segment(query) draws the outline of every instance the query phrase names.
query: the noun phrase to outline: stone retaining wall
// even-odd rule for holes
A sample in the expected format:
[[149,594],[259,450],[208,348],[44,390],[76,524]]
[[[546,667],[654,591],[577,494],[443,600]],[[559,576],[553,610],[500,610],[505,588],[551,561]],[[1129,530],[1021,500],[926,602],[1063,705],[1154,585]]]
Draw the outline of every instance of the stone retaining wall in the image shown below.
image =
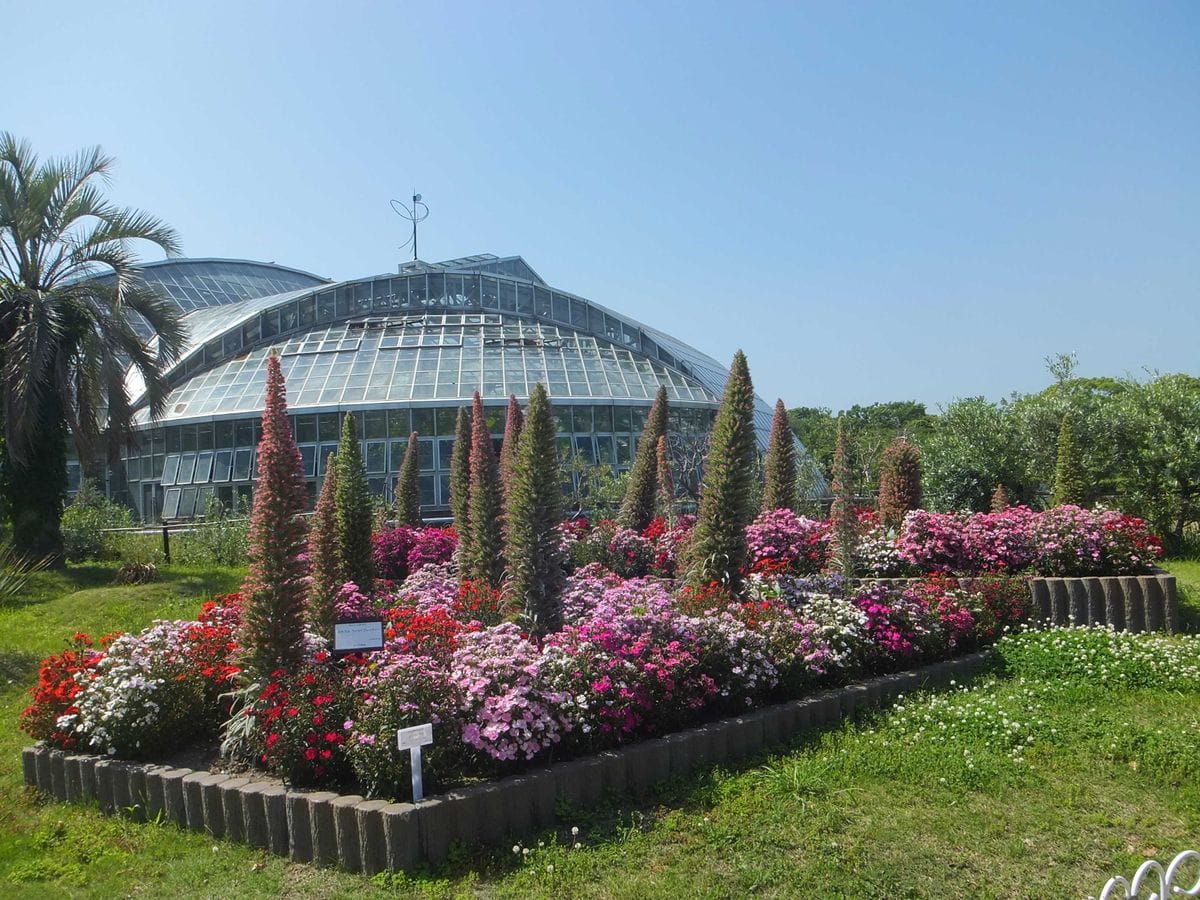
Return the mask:
[[[1175,576],[1161,571],[1151,575],[1065,578],[1035,577],[1028,580],[1032,603],[1031,618],[1036,622],[1058,625],[1109,625],[1120,631],[1136,632],[1151,631],[1165,631],[1173,633],[1179,630],[1179,608]],[[919,579],[879,578],[862,581],[903,586]],[[959,583],[969,591],[978,579],[958,578]]]
[[339,866],[353,872],[397,871],[445,860],[452,842],[504,846],[537,831],[555,826],[558,806],[585,808],[599,802],[605,792],[637,798],[647,795],[661,781],[721,764],[738,762],[814,728],[835,723],[859,709],[881,705],[901,694],[971,676],[987,666],[989,650],[905,672],[887,675],[585,758],[534,769],[504,779],[467,786],[414,804],[365,799],[361,796],[290,789],[273,777],[225,775],[69,753],[40,746],[27,748],[22,753],[24,782],[59,800],[97,804],[104,813],[141,820],[162,821],[265,849],[296,861]]

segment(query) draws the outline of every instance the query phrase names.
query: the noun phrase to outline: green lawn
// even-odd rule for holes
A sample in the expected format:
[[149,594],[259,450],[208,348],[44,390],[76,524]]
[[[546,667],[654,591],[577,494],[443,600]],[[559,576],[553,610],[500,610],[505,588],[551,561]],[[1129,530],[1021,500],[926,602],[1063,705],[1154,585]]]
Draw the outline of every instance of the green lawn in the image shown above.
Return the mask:
[[[1149,855],[1168,856],[1200,842],[1200,694],[1161,689],[1114,690],[1050,680],[1023,683],[987,675],[968,691],[906,700],[900,709],[830,731],[734,772],[717,772],[670,784],[649,804],[633,807],[616,800],[600,810],[568,812],[567,828],[524,842],[529,852],[459,852],[445,869],[413,878],[401,876],[370,879],[295,865],[250,849],[160,825],[135,825],[62,804],[43,804],[21,786],[19,750],[28,741],[14,726],[40,656],[58,648],[73,632],[139,628],[156,618],[194,615],[203,597],[235,588],[241,573],[171,569],[159,585],[110,588],[111,567],[96,566],[40,575],[25,601],[0,610],[0,712],[10,725],[0,731],[0,890],[4,896],[307,896],[441,895],[626,897],[771,895],[929,897],[1084,896],[1098,891],[1110,874],[1131,873]],[[1172,563],[1193,611],[1200,605],[1200,563]]]

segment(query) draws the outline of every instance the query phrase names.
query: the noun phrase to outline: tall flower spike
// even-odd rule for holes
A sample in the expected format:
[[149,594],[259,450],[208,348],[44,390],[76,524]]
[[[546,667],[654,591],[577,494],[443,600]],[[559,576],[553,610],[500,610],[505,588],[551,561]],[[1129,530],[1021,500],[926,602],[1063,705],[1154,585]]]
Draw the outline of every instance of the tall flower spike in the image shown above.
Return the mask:
[[462,575],[464,579],[495,587],[499,585],[504,569],[502,530],[501,526],[502,504],[497,461],[487,420],[479,393],[475,392],[472,405],[470,473],[469,524],[470,541],[462,557]]
[[243,588],[246,599],[243,612],[242,639],[247,667],[259,675],[300,663],[303,646],[307,567],[301,557],[305,549],[306,528],[302,516],[308,501],[302,461],[287,414],[286,389],[279,358],[273,354],[268,357],[266,393],[257,461],[258,476],[248,534],[249,573]]

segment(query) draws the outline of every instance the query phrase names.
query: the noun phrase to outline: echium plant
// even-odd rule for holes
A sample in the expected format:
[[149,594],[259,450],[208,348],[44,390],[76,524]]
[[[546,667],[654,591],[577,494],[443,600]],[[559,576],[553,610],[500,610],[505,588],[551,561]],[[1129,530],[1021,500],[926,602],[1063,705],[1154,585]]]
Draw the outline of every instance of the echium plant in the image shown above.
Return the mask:
[[423,526],[419,480],[419,434],[413,431],[409,437],[395,486],[394,502],[397,525],[418,528]]
[[247,667],[261,675],[300,663],[303,649],[307,567],[302,557],[305,547],[306,530],[302,515],[307,504],[307,491],[301,457],[288,419],[284,378],[278,356],[268,356],[266,394],[257,464],[259,479],[255,489],[248,539],[249,574],[243,587],[245,602],[242,618],[242,642]]
[[843,423],[839,417],[832,471],[832,484],[833,502],[831,508],[832,545],[833,557],[837,571],[848,580],[854,576],[854,557],[857,538],[857,523],[853,506],[854,493]]
[[502,505],[498,466],[486,417],[479,393],[475,392],[472,406],[468,526],[469,542],[461,557],[462,579],[495,587],[499,585],[504,569],[502,528],[501,523]]
[[672,475],[666,435],[660,435],[657,442],[657,512],[664,520],[668,528],[673,527],[675,523],[675,495],[674,480]]
[[339,589],[342,583],[336,533],[336,505],[337,473],[336,456],[329,454],[324,467],[325,475],[320,494],[310,523],[308,548],[310,571],[308,598],[308,619],[314,631],[328,640],[332,640],[336,616],[334,607]]
[[507,498],[516,468],[519,443],[524,424],[524,417],[515,395],[510,395],[501,449],[500,464],[500,474],[503,493]]
[[658,461],[657,456],[658,439],[667,433],[668,415],[667,392],[665,386],[660,386],[647,418],[630,472],[625,495],[618,517],[618,522],[623,526],[638,531],[643,531],[654,517],[655,511]]
[[1081,505],[1087,500],[1088,486],[1079,446],[1076,439],[1072,417],[1069,413],[1062,417],[1058,438],[1054,488],[1051,506],[1072,505]]
[[922,473],[920,450],[903,437],[898,437],[885,449],[880,466],[879,505],[880,519],[885,527],[897,532],[903,523],[905,515],[911,510],[920,508],[922,503]]
[[460,558],[465,555],[470,544],[469,519],[471,427],[471,413],[466,407],[460,407],[457,416],[455,428],[455,439],[452,452],[450,482],[450,504],[454,527],[458,535],[459,541],[457,553]]
[[336,492],[336,532],[340,565],[340,576],[343,582],[350,581],[369,591],[373,582],[373,565],[371,543],[373,508],[354,415],[347,412],[343,422],[343,427],[336,457],[338,469]]
[[701,486],[698,516],[688,553],[688,583],[693,589],[702,590],[715,581],[736,592],[740,586],[747,557],[745,529],[754,518],[753,495],[757,449],[753,420],[754,399],[753,388],[745,355],[739,350],[735,355],[715,422]]
[[545,387],[538,382],[530,398],[527,421],[521,435],[512,481],[508,488],[506,517],[507,531],[506,555],[508,562],[507,593],[523,607],[535,632],[542,635],[558,630],[562,623],[563,560],[558,527],[562,521],[562,500],[554,424]]
[[762,506],[763,511],[774,509],[795,509],[797,495],[797,462],[794,439],[783,400],[779,399],[776,403],[764,466],[764,484]]

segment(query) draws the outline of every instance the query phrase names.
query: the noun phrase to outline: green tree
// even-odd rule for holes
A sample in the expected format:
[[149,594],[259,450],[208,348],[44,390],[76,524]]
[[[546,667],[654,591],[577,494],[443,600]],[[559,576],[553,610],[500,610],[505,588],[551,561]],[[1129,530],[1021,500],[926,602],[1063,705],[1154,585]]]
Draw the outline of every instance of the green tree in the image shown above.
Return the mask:
[[897,437],[884,452],[881,460],[878,504],[881,520],[886,527],[898,530],[902,524],[905,516],[909,511],[920,508],[922,503],[922,471],[920,450],[903,437]]
[[280,666],[296,666],[302,658],[307,567],[301,556],[306,548],[306,527],[302,516],[308,500],[302,461],[288,417],[284,379],[278,356],[271,354],[267,360],[267,379],[261,437],[257,457],[258,480],[256,484],[248,536],[249,572],[243,587],[242,633],[241,640],[247,669],[261,678]]
[[471,413],[466,407],[460,407],[457,416],[455,430],[455,439],[452,451],[450,481],[450,504],[454,527],[458,535],[458,554],[460,558],[465,554],[470,541],[469,518],[471,428]]
[[[143,281],[132,245],[143,240],[173,255],[180,246],[174,231],[144,211],[116,206],[106,200],[100,187],[111,172],[113,160],[94,147],[68,159],[37,160],[29,144],[3,132],[0,136],[0,409],[2,423],[5,479],[13,542],[19,552],[60,565],[63,557],[61,518],[67,483],[66,452],[72,436],[86,472],[93,472],[95,460],[114,459],[132,434],[133,401],[124,374],[131,364],[144,383],[149,411],[153,419],[164,413],[169,391],[164,369],[177,359],[186,342],[179,309]],[[134,322],[147,325],[158,340],[151,342],[137,332]]]
[[1086,502],[1088,486],[1074,432],[1072,418],[1069,413],[1062,417],[1058,435],[1054,487],[1051,503],[1055,506],[1067,504],[1080,505]]
[[468,528],[470,539],[461,561],[463,579],[498,587],[505,568],[501,519],[503,510],[498,465],[482,402],[479,393],[475,392],[472,405]]
[[315,632],[332,642],[336,620],[335,603],[342,582],[337,536],[337,507],[336,502],[338,469],[335,454],[328,454],[324,469],[326,473],[309,527],[309,556],[310,576],[307,607],[309,620]]
[[1183,550],[1186,531],[1200,524],[1200,378],[1180,373],[1159,376],[1144,384],[1126,380],[1120,397],[1118,441],[1121,455],[1119,499],[1122,510],[1146,518],[1162,537],[1168,554],[1178,554]]
[[365,592],[371,590],[373,583],[373,565],[371,541],[373,514],[373,506],[358,436],[356,419],[351,412],[344,416],[342,432],[336,456],[337,471],[336,500],[336,533],[341,577],[343,581],[353,582]]
[[762,509],[767,510],[785,508],[794,510],[797,500],[797,463],[794,437],[788,422],[788,414],[781,398],[776,403],[764,466],[764,483]]
[[932,509],[987,511],[994,486],[1003,483],[1019,502],[1035,503],[1039,493],[1039,486],[1026,481],[1026,446],[1022,431],[1015,427],[1008,405],[993,403],[981,397],[954,400],[947,408],[923,446],[925,503]]
[[688,583],[694,588],[702,588],[715,581],[739,591],[747,552],[745,529],[754,518],[753,499],[756,461],[758,453],[753,421],[754,401],[753,388],[745,355],[739,349],[734,357],[721,404],[716,417],[702,479],[698,515],[688,553]]
[[419,479],[419,434],[413,431],[409,437],[396,483],[394,501],[397,524],[420,528],[423,524]]
[[630,470],[628,483],[618,519],[621,525],[641,532],[654,517],[657,487],[657,449],[659,437],[666,435],[668,426],[668,398],[665,386],[660,386],[650,410],[639,441],[635,458]]
[[525,426],[521,434],[506,506],[508,572],[506,589],[510,597],[522,605],[535,633],[543,635],[559,630],[562,622],[563,559],[557,527],[562,521],[562,500],[556,442],[556,431],[545,386],[538,382],[531,394]]

